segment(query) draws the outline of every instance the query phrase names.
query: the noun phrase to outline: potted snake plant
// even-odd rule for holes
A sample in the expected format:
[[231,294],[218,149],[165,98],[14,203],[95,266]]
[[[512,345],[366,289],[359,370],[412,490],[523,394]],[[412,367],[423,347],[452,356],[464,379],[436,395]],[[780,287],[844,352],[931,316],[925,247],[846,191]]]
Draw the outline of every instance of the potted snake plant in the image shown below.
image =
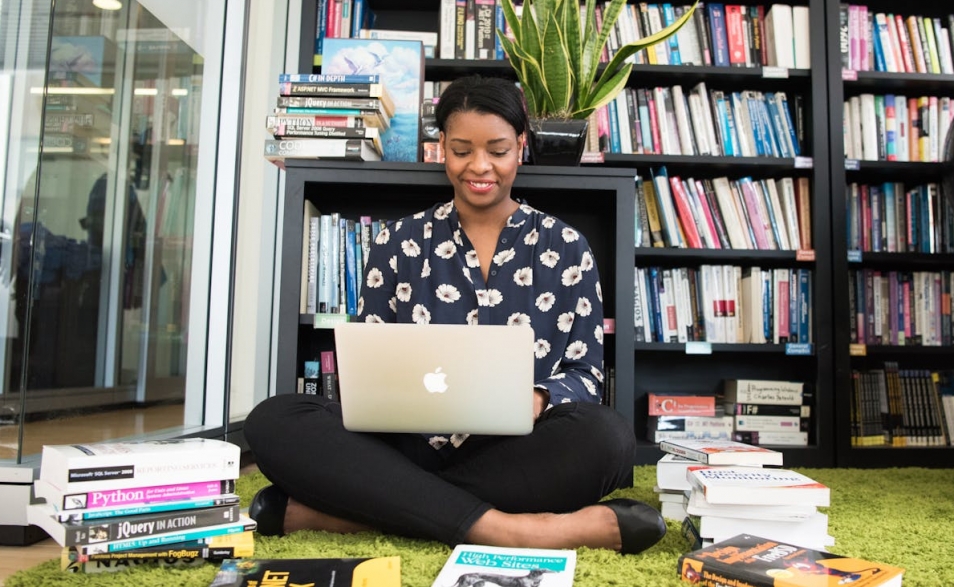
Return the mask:
[[[596,24],[595,0],[586,0],[582,16],[578,0],[524,0],[521,16],[517,14],[512,0],[500,0],[511,37],[499,28],[496,33],[525,95],[530,121],[529,143],[532,161],[536,164],[579,164],[586,136],[587,117],[597,109],[613,100],[626,86],[633,64],[627,61],[632,55],[673,35],[690,19],[698,1],[677,20],[661,31],[621,47],[605,67],[600,67],[600,58],[615,24],[626,4],[626,0],[612,0],[603,4],[601,27]],[[548,151],[541,143],[548,139],[554,143]]]

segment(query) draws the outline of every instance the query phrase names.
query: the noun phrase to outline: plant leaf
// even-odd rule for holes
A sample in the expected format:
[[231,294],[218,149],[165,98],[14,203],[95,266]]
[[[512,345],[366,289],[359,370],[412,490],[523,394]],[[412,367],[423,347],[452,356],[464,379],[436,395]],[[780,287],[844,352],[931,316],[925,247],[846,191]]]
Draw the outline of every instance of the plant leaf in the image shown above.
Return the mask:
[[548,21],[544,24],[542,48],[543,54],[542,70],[548,92],[549,101],[547,114],[560,114],[565,115],[570,109],[572,97],[570,57],[564,44],[565,39],[555,13],[551,13]]
[[[506,23],[518,45],[522,43],[522,37],[520,29],[520,22],[513,4],[513,0],[500,0]],[[497,31],[498,38],[507,38],[499,28]]]
[[633,66],[631,63],[626,63],[624,67],[613,76],[605,81],[601,78],[600,83],[593,95],[589,99],[585,105],[577,105],[577,109],[569,114],[571,118],[585,118],[598,108],[608,103],[615,98],[618,93],[625,88],[627,82]]

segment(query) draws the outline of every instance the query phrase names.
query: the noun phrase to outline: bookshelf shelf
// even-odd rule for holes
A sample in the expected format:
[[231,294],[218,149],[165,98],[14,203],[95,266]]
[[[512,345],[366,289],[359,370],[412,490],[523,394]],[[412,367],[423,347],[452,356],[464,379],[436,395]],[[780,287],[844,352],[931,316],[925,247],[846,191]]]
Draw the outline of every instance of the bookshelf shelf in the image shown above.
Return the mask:
[[768,267],[789,267],[796,266],[811,267],[814,263],[810,261],[797,261],[797,251],[754,250],[712,249],[640,248],[636,248],[636,261],[641,265],[653,264],[678,265],[697,263],[705,263],[722,264],[729,263],[747,266],[756,265]]
[[[787,345],[781,344],[746,344],[710,343],[711,354],[762,354],[785,355]],[[687,345],[683,343],[659,343],[635,342],[635,348],[637,352],[649,352],[694,354],[687,351]]]
[[901,73],[861,71],[853,73],[856,79],[843,79],[846,93],[855,93],[872,90],[888,92],[894,90],[899,90],[907,92],[929,92],[950,90],[954,85],[954,75],[944,74],[910,73]]
[[912,270],[925,270],[949,268],[954,267],[954,254],[904,253],[883,253],[861,252],[861,262],[855,262],[849,261],[853,269],[859,267]]
[[845,171],[846,181],[851,182],[892,181],[913,181],[922,183],[928,179],[938,180],[946,169],[945,163],[933,162],[880,161],[845,160]]
[[760,177],[783,175],[792,177],[810,175],[811,168],[797,168],[795,158],[758,157],[735,157],[637,154],[622,154],[604,153],[604,166],[645,168],[665,165],[671,174],[675,174],[691,172],[699,175],[730,174],[734,177],[746,175],[756,175]]

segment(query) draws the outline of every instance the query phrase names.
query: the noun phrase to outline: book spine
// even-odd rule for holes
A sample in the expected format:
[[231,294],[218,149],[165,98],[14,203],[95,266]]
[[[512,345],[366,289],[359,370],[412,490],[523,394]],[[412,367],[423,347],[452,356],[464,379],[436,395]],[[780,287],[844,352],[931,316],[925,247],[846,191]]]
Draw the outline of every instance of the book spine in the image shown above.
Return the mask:
[[98,520],[119,517],[134,516],[167,512],[183,511],[209,508],[239,504],[239,497],[235,495],[224,495],[219,497],[184,501],[173,501],[162,503],[97,510],[77,511],[63,511],[56,514],[56,519],[62,523],[79,523],[86,520]]
[[208,527],[198,528],[176,532],[101,543],[91,544],[79,547],[82,554],[92,554],[102,552],[117,552],[164,545],[172,545],[178,543],[233,534],[255,530],[258,524],[249,519],[243,519],[238,522]]
[[66,531],[64,546],[82,546],[94,543],[136,539],[176,531],[183,531],[228,523],[239,520],[240,506],[236,504],[230,506],[210,508],[184,513],[178,513],[127,517],[103,523],[77,524],[63,524]]
[[378,84],[382,82],[381,74],[301,74],[281,73],[278,80],[280,84],[297,84],[301,83],[310,84]]
[[339,401],[335,359],[334,351],[322,351],[320,355],[321,363],[321,368],[322,390],[325,398],[334,401]]
[[53,486],[43,483],[36,483],[37,497],[42,497],[50,503],[61,503],[60,508],[65,511],[71,510],[143,505],[215,496],[235,492],[235,480],[225,480],[176,484],[157,486],[132,487],[67,494],[58,499],[43,490]]

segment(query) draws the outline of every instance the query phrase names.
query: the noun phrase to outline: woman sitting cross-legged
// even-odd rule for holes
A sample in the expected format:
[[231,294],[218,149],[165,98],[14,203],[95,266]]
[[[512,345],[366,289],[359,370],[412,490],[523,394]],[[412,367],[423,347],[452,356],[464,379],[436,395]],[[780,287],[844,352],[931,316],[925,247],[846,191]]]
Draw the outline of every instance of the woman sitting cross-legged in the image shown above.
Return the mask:
[[601,402],[603,383],[603,316],[600,283],[594,258],[585,238],[567,224],[514,199],[510,192],[521,161],[528,124],[522,94],[511,81],[473,76],[456,80],[442,94],[436,113],[453,200],[389,225],[376,238],[366,266],[358,308],[358,321],[474,324],[529,324],[535,333],[533,402],[536,419],[531,433],[524,436],[432,435],[352,432],[343,428],[339,405],[316,395],[280,394],[254,407],[245,423],[245,435],[261,471],[273,484],[257,494],[249,510],[263,534],[278,535],[302,529],[348,532],[372,530],[444,542],[539,548],[601,548],[636,554],[654,545],[667,531],[657,510],[634,500],[599,501],[613,490],[631,482],[636,440],[631,424]]

